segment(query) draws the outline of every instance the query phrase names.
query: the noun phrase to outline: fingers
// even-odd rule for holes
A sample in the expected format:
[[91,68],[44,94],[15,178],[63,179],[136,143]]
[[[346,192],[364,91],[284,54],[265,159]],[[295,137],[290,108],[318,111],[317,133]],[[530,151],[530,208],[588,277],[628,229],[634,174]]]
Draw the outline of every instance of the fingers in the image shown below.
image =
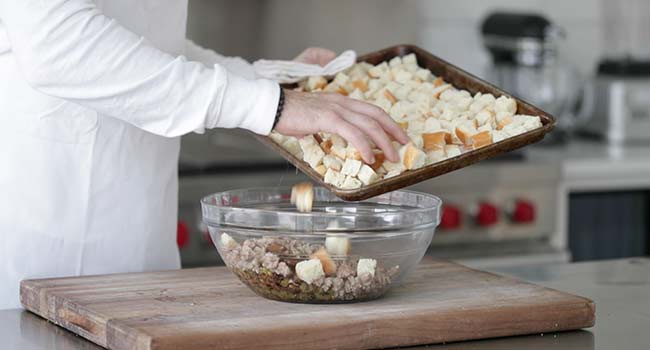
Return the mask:
[[362,159],[369,164],[373,164],[375,161],[375,157],[372,150],[372,146],[365,134],[357,127],[343,118],[335,114],[333,116],[327,119],[322,127],[323,130],[337,134],[344,138],[358,150],[361,154]]
[[395,162],[399,160],[399,155],[393,146],[389,137],[378,121],[366,115],[358,113],[354,111],[348,110],[342,108],[340,112],[341,116],[349,122],[364,132],[384,153],[389,161]]
[[347,108],[351,110],[368,116],[380,124],[383,129],[391,136],[400,143],[405,144],[409,142],[410,140],[408,136],[401,127],[395,123],[391,117],[381,108],[372,104],[352,99],[334,93],[334,97],[329,97],[336,99]]
[[406,133],[388,114],[384,112],[384,110],[374,105],[352,99],[346,99],[350,109],[368,115],[381,125],[384,130],[396,140],[404,145],[410,141]]

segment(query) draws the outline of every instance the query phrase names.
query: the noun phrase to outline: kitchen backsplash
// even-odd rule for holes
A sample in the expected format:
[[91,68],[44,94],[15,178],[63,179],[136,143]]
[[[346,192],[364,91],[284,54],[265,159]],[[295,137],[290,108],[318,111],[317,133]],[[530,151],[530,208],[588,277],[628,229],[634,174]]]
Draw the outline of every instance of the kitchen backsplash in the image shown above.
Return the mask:
[[537,12],[547,16],[566,30],[567,36],[561,47],[562,58],[580,68],[583,73],[591,73],[602,54],[619,55],[627,48],[634,48],[633,54],[649,55],[650,42],[647,38],[650,13],[650,0],[626,0],[622,1],[592,0],[551,1],[545,0],[453,0],[275,0],[260,1],[255,0],[191,0],[188,35],[196,41],[228,55],[239,55],[251,60],[262,57],[271,58],[291,58],[304,47],[315,45],[331,48],[337,51],[353,48],[362,53],[398,43],[415,43],[480,76],[490,61],[481,41],[479,27],[482,18],[491,11],[502,10]]

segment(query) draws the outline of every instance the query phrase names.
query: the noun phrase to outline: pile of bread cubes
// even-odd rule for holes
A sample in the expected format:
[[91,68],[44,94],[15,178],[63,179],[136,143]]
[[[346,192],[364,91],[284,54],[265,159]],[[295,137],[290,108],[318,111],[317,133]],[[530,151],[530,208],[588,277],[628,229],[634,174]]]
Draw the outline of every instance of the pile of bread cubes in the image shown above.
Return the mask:
[[324,182],[340,189],[357,189],[363,186],[460,155],[466,152],[492,144],[543,126],[539,116],[517,115],[517,101],[507,96],[496,97],[491,94],[477,93],[473,96],[467,91],[456,88],[439,77],[434,77],[430,70],[419,67],[414,53],[375,65],[361,62],[338,74],[330,82],[323,76],[310,77],[298,84],[297,90],[311,92],[334,92],[379,106],[391,116],[409,135],[411,142],[405,145],[394,142],[394,146],[399,150],[400,160],[394,163],[387,161],[380,149],[374,149],[376,163],[366,164],[362,161],[360,152],[338,135],[323,133],[307,136],[299,139],[272,132],[270,137],[290,153],[306,162],[323,177]]

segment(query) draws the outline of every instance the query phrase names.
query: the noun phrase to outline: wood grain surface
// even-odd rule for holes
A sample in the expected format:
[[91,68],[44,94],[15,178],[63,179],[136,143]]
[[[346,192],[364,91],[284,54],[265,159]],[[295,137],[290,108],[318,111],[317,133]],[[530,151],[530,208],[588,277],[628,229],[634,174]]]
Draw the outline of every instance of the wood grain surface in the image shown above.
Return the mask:
[[[489,145],[424,167],[416,170],[405,172],[397,176],[379,181],[355,190],[348,190],[340,189],[324,182],[322,176],[301,159],[294,156],[268,137],[255,135],[258,140],[278,153],[296,167],[320,185],[327,188],[339,197],[348,201],[359,201],[415,184],[428,179],[442,175],[492,157],[509,152],[539,141],[554,128],[556,123],[555,118],[546,112],[512,95],[517,100],[517,113],[531,115],[540,116],[542,127]],[[397,56],[403,56],[411,53],[415,53],[419,65],[432,71],[435,76],[443,77],[444,80],[458,88],[467,90],[473,95],[479,92],[492,94],[497,97],[503,95],[512,96],[510,94],[479,78],[414,45],[398,45],[359,57],[357,60],[377,64]]]
[[110,349],[287,349],[361,349],[384,348],[577,329],[593,326],[595,321],[595,306],[591,300],[528,283],[472,269],[450,262],[425,259],[403,285],[394,289],[382,299],[356,304],[320,305],[294,304],[266,300],[256,295],[240,283],[225,267],[218,267],[142,273],[32,280],[24,280],[21,285],[21,300],[25,308],[85,338]]

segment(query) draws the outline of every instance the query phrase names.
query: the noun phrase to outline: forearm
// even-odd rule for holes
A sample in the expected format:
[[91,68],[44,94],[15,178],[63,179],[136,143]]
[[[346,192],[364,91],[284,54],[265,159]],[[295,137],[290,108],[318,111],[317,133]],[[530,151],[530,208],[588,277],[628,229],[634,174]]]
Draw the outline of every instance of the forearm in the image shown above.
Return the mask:
[[139,37],[100,13],[90,0],[0,0],[0,18],[4,24],[12,44],[12,50],[23,73],[32,87],[46,94],[70,101],[126,121],[150,132],[166,136],[176,136],[204,128],[223,127],[243,127],[264,134],[270,129],[279,92],[276,83],[263,80],[247,80],[236,76],[217,63],[212,69],[198,62],[189,62],[183,57],[173,57],[147,44],[144,38]]

